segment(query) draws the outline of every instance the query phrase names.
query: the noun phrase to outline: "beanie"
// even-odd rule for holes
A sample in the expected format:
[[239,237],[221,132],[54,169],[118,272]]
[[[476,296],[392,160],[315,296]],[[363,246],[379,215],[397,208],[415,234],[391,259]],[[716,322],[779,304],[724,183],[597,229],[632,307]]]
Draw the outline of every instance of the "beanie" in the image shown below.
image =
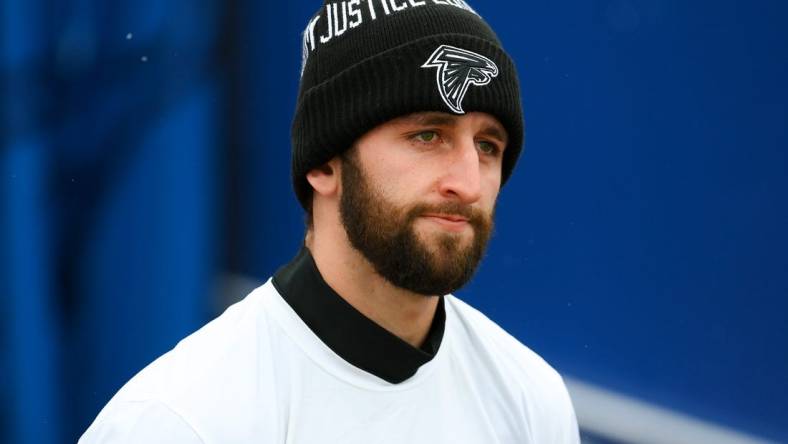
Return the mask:
[[303,59],[301,79],[292,130],[292,176],[295,192],[301,205],[307,210],[311,204],[312,189],[306,179],[307,173],[347,150],[365,133],[386,121],[417,112],[438,111],[457,115],[475,111],[489,113],[499,120],[508,133],[509,142],[503,158],[502,184],[508,179],[521,150],[523,139],[523,122],[518,79],[515,65],[488,24],[463,0],[326,0],[321,8],[310,20],[303,34]]

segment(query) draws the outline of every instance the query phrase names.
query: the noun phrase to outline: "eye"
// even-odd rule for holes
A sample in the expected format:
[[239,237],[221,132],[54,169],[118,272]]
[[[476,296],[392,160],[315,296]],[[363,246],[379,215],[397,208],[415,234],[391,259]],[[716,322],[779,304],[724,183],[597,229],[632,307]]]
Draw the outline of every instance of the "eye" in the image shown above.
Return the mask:
[[435,141],[438,137],[438,133],[435,131],[424,131],[419,133],[414,136],[415,139],[420,142],[429,143]]
[[500,151],[497,145],[494,143],[486,141],[479,141],[478,144],[480,151],[485,154],[490,155],[497,156]]

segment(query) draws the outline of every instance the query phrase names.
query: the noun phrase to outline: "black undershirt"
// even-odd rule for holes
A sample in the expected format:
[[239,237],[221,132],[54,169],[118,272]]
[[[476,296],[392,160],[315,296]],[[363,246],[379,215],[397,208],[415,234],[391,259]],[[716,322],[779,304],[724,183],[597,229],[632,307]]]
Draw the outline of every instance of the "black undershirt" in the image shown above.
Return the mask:
[[329,348],[349,363],[388,382],[395,384],[403,382],[413,376],[421,366],[433,359],[441,344],[445,325],[445,313],[443,297],[441,297],[428,335],[421,348],[414,347],[377,324],[359,312],[335,292],[323,279],[309,250],[304,246],[294,260],[277,271],[273,278],[273,285],[284,299],[305,323]]

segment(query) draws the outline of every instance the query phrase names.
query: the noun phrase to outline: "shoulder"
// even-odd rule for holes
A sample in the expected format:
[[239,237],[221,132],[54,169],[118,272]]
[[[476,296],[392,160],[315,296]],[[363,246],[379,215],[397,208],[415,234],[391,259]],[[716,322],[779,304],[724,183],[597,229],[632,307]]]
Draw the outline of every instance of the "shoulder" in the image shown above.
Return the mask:
[[524,372],[543,382],[564,385],[560,376],[543,358],[526,346],[481,312],[455,296],[446,296],[447,317],[451,316],[455,328],[459,330],[460,336],[464,336],[476,347],[488,351],[496,364],[504,366],[504,371],[510,371],[520,374]]
[[175,442],[185,444],[205,444],[198,431],[192,425],[170,406],[160,400],[152,400],[133,402],[121,402],[114,404],[104,411],[97,421],[91,426],[79,440],[78,444],[119,443],[129,443],[142,442],[154,444],[158,443],[165,444]]
[[460,352],[469,356],[464,357],[476,371],[485,372],[487,381],[495,381],[500,390],[506,392],[500,395],[516,405],[525,422],[530,425],[530,432],[537,442],[572,443],[579,442],[576,419],[571,400],[561,375],[541,357],[478,310],[454,296],[446,296],[447,324],[451,322],[453,336],[460,346]]
[[[176,347],[151,363],[125,384],[103,409],[83,437],[84,443],[101,442],[150,442],[136,437],[163,430],[181,431],[195,436],[193,440],[184,439],[183,443],[201,442],[198,438],[225,436],[228,429],[233,434],[249,431],[249,412],[273,409],[273,402],[260,402],[270,397],[272,389],[266,393],[274,379],[274,369],[266,364],[271,362],[272,349],[279,341],[277,323],[273,322],[267,306],[274,296],[269,283],[255,290],[240,302],[230,307],[221,315],[178,343]],[[93,439],[108,434],[118,439]]]
[[[252,292],[241,301],[231,306],[222,314],[179,342],[174,348],[154,361],[139,373],[122,388],[119,394],[134,394],[147,393],[159,396],[178,396],[179,392],[190,391],[197,386],[221,377],[228,368],[236,367],[263,352],[268,341],[263,340],[270,334],[271,324],[265,308],[269,296],[265,285]],[[240,372],[234,371],[237,377],[248,376]]]

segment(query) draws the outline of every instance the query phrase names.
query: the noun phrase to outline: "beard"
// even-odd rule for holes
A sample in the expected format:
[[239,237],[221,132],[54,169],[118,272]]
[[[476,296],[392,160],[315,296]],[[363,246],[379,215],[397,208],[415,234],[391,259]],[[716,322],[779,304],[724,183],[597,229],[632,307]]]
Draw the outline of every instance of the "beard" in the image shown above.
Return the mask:
[[[342,193],[340,201],[340,214],[342,223],[352,246],[368,260],[378,274],[395,286],[423,295],[444,295],[456,291],[470,280],[482,258],[491,234],[493,225],[493,215],[459,202],[449,202],[433,205],[418,203],[408,207],[400,207],[386,200],[380,190],[372,186],[351,152],[342,156]],[[435,239],[422,239],[415,230],[415,222],[426,213],[451,214],[466,217],[473,232],[472,239],[469,243],[463,233],[427,233],[426,236]]]

